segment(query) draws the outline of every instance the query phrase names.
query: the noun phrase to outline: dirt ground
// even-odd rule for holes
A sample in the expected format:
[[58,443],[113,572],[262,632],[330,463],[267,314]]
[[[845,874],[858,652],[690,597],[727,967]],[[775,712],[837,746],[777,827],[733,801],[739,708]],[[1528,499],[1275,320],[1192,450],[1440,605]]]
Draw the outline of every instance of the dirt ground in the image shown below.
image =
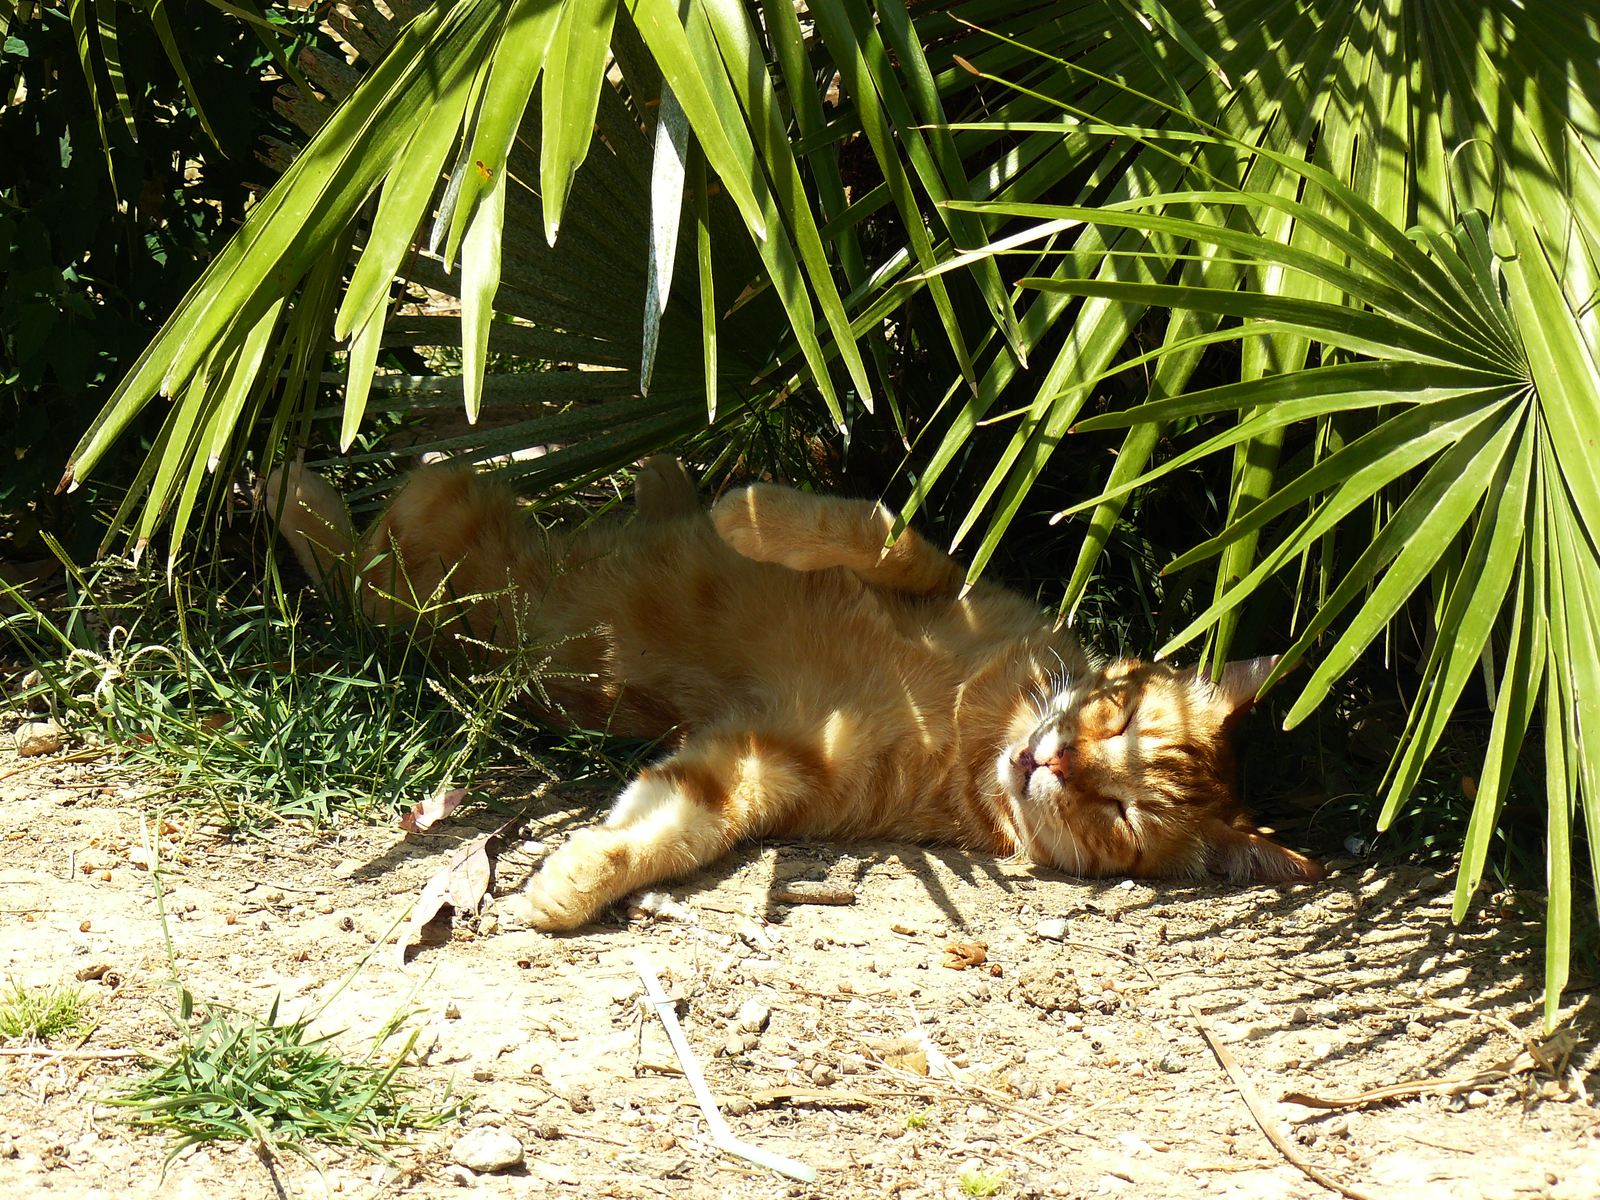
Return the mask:
[[[140,829],[155,813],[144,786],[108,763],[21,762],[0,752],[0,974],[32,986],[90,976],[96,1028],[74,1057],[0,1057],[0,1195],[82,1197],[446,1196],[467,1187],[487,1196],[924,1197],[995,1196],[1330,1197],[1268,1142],[1199,1029],[1202,1020],[1239,1063],[1297,1154],[1331,1177],[1372,1198],[1600,1197],[1600,1119],[1588,1092],[1599,1059],[1589,993],[1569,991],[1563,1012],[1574,1046],[1555,1079],[1527,1058],[1526,1037],[1539,1033],[1540,923],[1486,899],[1462,928],[1450,926],[1448,878],[1339,860],[1326,883],[1280,887],[1078,881],[1016,863],[909,845],[756,845],[671,891],[685,907],[676,918],[611,916],[596,927],[559,938],[507,927],[491,912],[419,947],[403,970],[383,945],[319,1018],[355,1053],[398,1008],[420,1027],[418,1079],[470,1095],[470,1115],[397,1150],[393,1167],[362,1153],[320,1150],[326,1178],[290,1157],[271,1174],[249,1147],[225,1143],[187,1153],[161,1177],[166,1140],[132,1133],[102,1099],[142,1071],[139,1061],[94,1053],[172,1047],[170,976]],[[456,821],[423,836],[370,827],[233,840],[171,811],[162,844],[170,928],[181,975],[194,994],[263,1014],[277,995],[288,1015],[324,1001],[475,827]],[[655,1014],[639,1005],[638,949],[671,981],[688,1037],[740,1138],[813,1165],[819,1178],[809,1186],[763,1172],[715,1148]],[[496,894],[513,891],[570,826],[595,818],[600,796],[545,799],[499,861]],[[1281,1100],[1286,1092],[1335,1097],[1394,1083],[1463,1079],[1503,1068],[1511,1073],[1462,1092],[1324,1111]],[[457,1139],[486,1124],[518,1138],[523,1165],[480,1175],[451,1162]],[[852,885],[858,897],[850,907],[772,904],[775,889],[798,879]],[[950,946],[982,942],[987,963],[949,970]],[[735,1027],[750,1000],[771,1011],[759,1038]],[[1040,937],[1040,923],[1065,918],[1063,940]]]

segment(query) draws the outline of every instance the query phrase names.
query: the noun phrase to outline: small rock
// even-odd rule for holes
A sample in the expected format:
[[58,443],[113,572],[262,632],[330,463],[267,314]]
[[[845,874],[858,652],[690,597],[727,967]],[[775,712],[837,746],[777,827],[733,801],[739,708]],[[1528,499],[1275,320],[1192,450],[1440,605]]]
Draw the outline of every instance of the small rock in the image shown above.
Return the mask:
[[314,906],[314,910],[321,915],[330,915],[334,910],[334,906],[332,901],[328,899],[321,899],[316,902]]
[[1041,963],[1026,965],[1018,975],[1018,989],[1026,1002],[1048,1013],[1059,1011],[1077,1012],[1082,1008],[1081,992],[1075,976],[1070,970]]
[[447,1005],[444,1011],[445,1018],[449,1020],[459,1020],[462,1014],[458,1004],[454,1001],[450,1001]]
[[489,912],[480,917],[478,924],[478,933],[487,936],[491,936],[497,933],[499,929],[499,919],[496,913]]
[[552,1121],[546,1121],[534,1127],[535,1134],[543,1140],[552,1141],[561,1138],[561,1131],[558,1124]]
[[343,859],[333,869],[334,877],[340,879],[348,879],[364,865],[360,860],[352,859]]
[[354,930],[354,922],[352,916],[346,915],[341,917],[338,923],[340,930],[347,932]]
[[726,1057],[737,1057],[755,1049],[759,1042],[759,1035],[752,1033],[736,1033],[728,1037],[722,1048],[722,1055]]
[[1036,928],[1037,935],[1042,939],[1061,941],[1065,939],[1067,928],[1066,918],[1056,917],[1046,919],[1039,922]]
[[495,1077],[494,1069],[484,1066],[478,1066],[473,1069],[472,1074],[472,1078],[478,1082],[491,1082]]
[[484,1126],[470,1132],[456,1142],[451,1154],[455,1162],[476,1172],[493,1172],[516,1166],[524,1160],[524,1150],[520,1141],[509,1133],[492,1127]]
[[588,1092],[581,1088],[574,1088],[568,1095],[566,1099],[570,1110],[574,1113],[586,1113],[594,1110],[594,1101]]
[[451,1164],[445,1168],[443,1175],[460,1187],[475,1187],[476,1180],[472,1171],[460,1164]]
[[1467,1106],[1471,1108],[1483,1107],[1489,1103],[1489,1097],[1484,1092],[1477,1090],[1473,1090],[1467,1095],[1466,1100]]
[[730,1116],[743,1116],[747,1115],[755,1110],[755,1103],[747,1097],[741,1096],[730,1096],[721,1105],[724,1114]]
[[1308,1019],[1307,1010],[1302,1006],[1297,1005],[1292,1011],[1290,1018],[1290,1024],[1297,1025],[1305,1024]]
[[767,1028],[771,1018],[771,1009],[752,997],[739,1008],[735,1021],[736,1027],[739,1031],[750,1033],[759,1033]]
[[65,731],[53,719],[37,722],[29,722],[21,724],[15,733],[15,747],[18,757],[28,757],[52,753],[61,749]]
[[811,1072],[811,1079],[813,1084],[818,1087],[827,1087],[837,1082],[838,1078],[837,1072],[830,1066],[826,1064],[817,1064]]

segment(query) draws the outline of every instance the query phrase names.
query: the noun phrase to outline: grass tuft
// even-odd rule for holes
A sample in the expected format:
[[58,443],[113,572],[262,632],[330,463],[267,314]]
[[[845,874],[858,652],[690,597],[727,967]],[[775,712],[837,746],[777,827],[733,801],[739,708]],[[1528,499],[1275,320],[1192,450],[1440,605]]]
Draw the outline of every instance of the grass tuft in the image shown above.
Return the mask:
[[44,1042],[55,1036],[77,1030],[86,1020],[89,1008],[88,1000],[79,989],[69,986],[27,989],[12,979],[6,992],[0,994],[0,1037]]
[[471,671],[440,662],[417,634],[379,629],[344,605],[315,603],[276,588],[188,591],[106,559],[87,574],[72,570],[65,605],[47,613],[12,594],[20,612],[0,619],[0,639],[12,640],[40,676],[37,685],[7,703],[50,708],[72,733],[113,743],[167,778],[166,794],[186,806],[212,810],[235,829],[256,829],[287,819],[324,826],[344,819],[387,820],[434,793],[456,786],[494,756],[520,758],[519,768],[553,773],[526,749],[529,722],[514,711],[528,698],[541,699],[549,648],[520,644],[500,649],[495,669]]
[[960,1172],[958,1176],[958,1186],[962,1194],[971,1197],[990,1197],[995,1195],[1001,1190],[1004,1180],[1003,1172],[969,1168]]
[[308,1159],[307,1142],[353,1145],[384,1157],[383,1147],[402,1141],[409,1131],[433,1128],[460,1115],[462,1101],[418,1102],[417,1087],[402,1076],[401,1067],[417,1036],[416,1029],[386,1065],[376,1061],[381,1048],[399,1029],[404,1013],[384,1025],[364,1059],[350,1062],[338,1053],[327,1036],[308,1037],[310,1015],[279,1025],[276,1000],[264,1020],[214,1004],[198,1027],[190,1028],[196,1001],[184,987],[179,995],[183,1031],[177,1053],[109,1103],[131,1110],[127,1120],[135,1126],[179,1135],[167,1161],[191,1145],[221,1139],[249,1140],[268,1150],[287,1149]]

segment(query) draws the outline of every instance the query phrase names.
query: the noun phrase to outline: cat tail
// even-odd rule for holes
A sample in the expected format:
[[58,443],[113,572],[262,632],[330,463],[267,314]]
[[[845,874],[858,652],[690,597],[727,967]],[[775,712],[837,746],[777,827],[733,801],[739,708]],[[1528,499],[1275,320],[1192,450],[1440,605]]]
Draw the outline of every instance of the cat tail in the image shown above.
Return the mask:
[[355,540],[353,524],[342,496],[323,477],[308,469],[298,460],[278,466],[269,474],[262,487],[262,505],[308,574],[325,591],[348,596],[353,584],[353,552]]

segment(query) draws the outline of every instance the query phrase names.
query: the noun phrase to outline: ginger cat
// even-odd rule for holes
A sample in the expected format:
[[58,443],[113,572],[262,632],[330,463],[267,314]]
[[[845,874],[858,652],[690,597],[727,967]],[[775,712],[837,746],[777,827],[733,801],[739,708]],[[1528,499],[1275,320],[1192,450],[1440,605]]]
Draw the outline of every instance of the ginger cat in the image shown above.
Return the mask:
[[[464,467],[417,470],[359,543],[342,500],[325,480],[296,466],[273,473],[265,493],[283,534],[313,577],[359,587],[361,604],[380,622],[426,621],[467,645],[502,644],[509,628],[548,646],[571,677],[550,681],[551,700],[569,716],[628,735],[666,738],[673,751],[626,786],[602,825],[580,831],[549,856],[509,911],[545,931],[579,927],[619,897],[714,861],[744,838],[885,839],[950,843],[998,856],[1016,853],[1079,876],[1201,877],[1214,872],[1235,880],[1317,880],[1321,866],[1259,833],[1235,796],[1228,728],[1249,709],[1273,659],[1230,664],[1219,684],[1160,663],[1096,661],[1021,596],[982,582],[961,597],[962,571],[953,560],[911,531],[882,552],[892,519],[882,506],[759,484],[726,494],[708,516],[680,462],[659,456],[641,465],[632,522],[542,531],[505,491]],[[427,598],[447,593],[462,602],[431,610]]]

